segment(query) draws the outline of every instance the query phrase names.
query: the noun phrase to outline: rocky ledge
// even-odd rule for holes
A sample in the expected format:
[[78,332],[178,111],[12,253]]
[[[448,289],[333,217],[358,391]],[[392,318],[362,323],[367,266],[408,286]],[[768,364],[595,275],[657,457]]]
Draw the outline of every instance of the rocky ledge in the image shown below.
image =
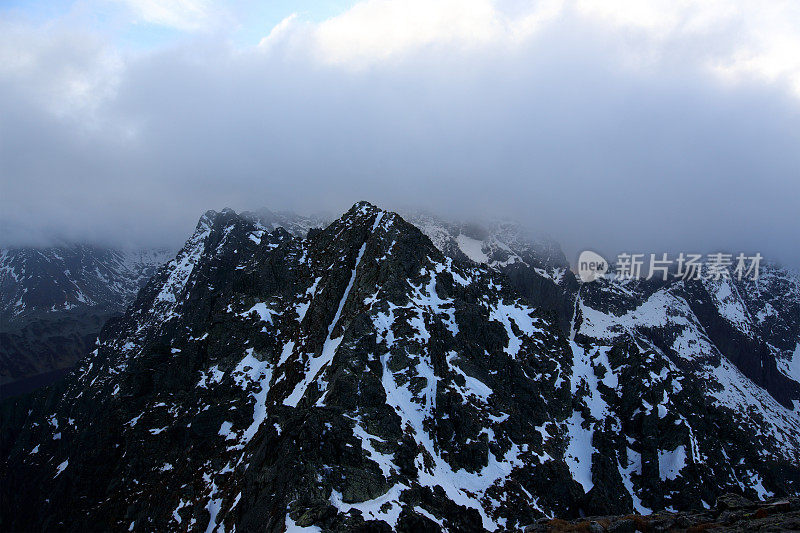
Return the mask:
[[714,508],[700,511],[676,512],[663,511],[649,515],[598,516],[569,521],[558,519],[541,519],[536,523],[525,528],[525,533],[542,532],[580,532],[599,533],[604,532],[627,533],[641,532],[645,533],[673,531],[678,532],[699,532],[709,530],[724,532],[769,531],[800,531],[800,497],[774,498],[763,501],[752,501],[735,494],[725,494],[718,499]]

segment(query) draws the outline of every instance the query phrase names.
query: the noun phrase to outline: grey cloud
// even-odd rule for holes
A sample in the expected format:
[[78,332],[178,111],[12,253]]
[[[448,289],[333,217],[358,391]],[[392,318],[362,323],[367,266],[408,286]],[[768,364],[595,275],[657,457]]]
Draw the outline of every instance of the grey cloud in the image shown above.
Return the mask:
[[800,248],[796,244],[800,176],[800,104],[779,86],[749,85],[726,86],[709,77],[684,50],[685,62],[665,61],[652,68],[628,69],[610,44],[587,29],[563,24],[514,52],[457,53],[434,49],[358,72],[325,66],[276,51],[270,54],[236,51],[219,41],[201,41],[128,59],[119,73],[116,92],[88,110],[54,117],[34,92],[0,73],[0,218],[4,243],[38,242],[51,236],[162,245],[181,242],[205,209],[222,207],[341,211],[355,201],[364,198],[389,208],[415,204],[454,216],[502,215],[516,218],[562,242],[571,255],[584,247],[604,251],[756,251],[789,264],[800,265]]

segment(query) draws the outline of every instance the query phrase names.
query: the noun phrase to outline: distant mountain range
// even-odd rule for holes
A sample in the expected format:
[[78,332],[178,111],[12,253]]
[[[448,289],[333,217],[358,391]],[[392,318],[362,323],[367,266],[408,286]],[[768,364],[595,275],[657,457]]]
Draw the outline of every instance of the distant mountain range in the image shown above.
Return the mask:
[[90,351],[103,324],[112,316],[123,313],[138,291],[156,271],[174,253],[164,250],[133,250],[75,244],[43,248],[7,248],[0,250],[0,385],[71,367]]
[[[759,281],[666,279],[578,281],[556,243],[533,239],[513,223],[459,224],[416,213],[403,217],[361,201],[333,223],[286,214],[207,212],[179,254],[156,270],[125,311],[105,324],[93,349],[66,379],[51,388],[3,402],[0,423],[0,528],[5,530],[60,529],[255,531],[315,530],[330,531],[456,531],[517,530],[542,518],[710,508],[727,491],[755,498],[799,494],[800,482],[800,279],[795,271],[763,266]],[[63,303],[103,300],[82,287]],[[14,316],[23,317],[35,300]]]

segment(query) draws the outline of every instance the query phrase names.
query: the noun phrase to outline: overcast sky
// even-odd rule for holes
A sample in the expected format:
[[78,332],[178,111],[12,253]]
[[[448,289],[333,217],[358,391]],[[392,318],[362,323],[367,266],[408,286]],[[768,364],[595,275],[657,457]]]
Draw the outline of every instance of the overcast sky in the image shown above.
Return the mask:
[[411,204],[466,216],[500,215],[515,218],[561,241],[570,256],[585,248],[603,251],[758,251],[769,258],[800,267],[800,6],[799,2],[590,0],[493,3],[486,0],[333,2],[216,2],[212,0],[80,0],[75,2],[3,2],[0,9],[0,245],[42,243],[54,238],[176,246],[188,236],[202,211],[226,207],[342,211],[361,198],[391,209]]

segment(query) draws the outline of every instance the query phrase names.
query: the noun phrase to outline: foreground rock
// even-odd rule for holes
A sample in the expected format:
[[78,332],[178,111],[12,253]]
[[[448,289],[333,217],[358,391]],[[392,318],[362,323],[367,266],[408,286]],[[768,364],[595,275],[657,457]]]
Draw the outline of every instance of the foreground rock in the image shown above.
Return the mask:
[[541,519],[535,524],[525,528],[525,533],[552,532],[612,532],[619,533],[676,531],[697,532],[711,530],[722,532],[771,531],[800,531],[800,498],[772,498],[765,501],[754,502],[736,494],[729,493],[720,497],[713,509],[694,512],[672,512],[664,511],[648,515],[627,515],[588,517],[579,520]]

